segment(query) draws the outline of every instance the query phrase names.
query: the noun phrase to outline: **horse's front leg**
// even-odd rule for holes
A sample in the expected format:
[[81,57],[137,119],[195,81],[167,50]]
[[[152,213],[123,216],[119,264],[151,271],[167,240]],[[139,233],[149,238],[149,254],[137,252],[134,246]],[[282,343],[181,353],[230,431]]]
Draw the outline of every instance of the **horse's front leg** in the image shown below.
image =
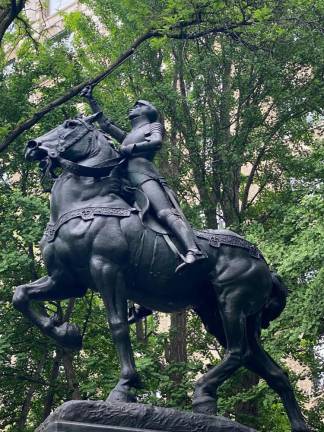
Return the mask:
[[82,344],[82,339],[78,329],[74,324],[64,323],[59,326],[56,316],[48,316],[44,308],[33,308],[31,302],[33,301],[62,300],[71,297],[71,289],[67,285],[67,278],[58,278],[54,276],[45,276],[33,282],[18,286],[15,290],[12,302],[15,308],[17,309],[46,335],[52,338],[63,347],[73,349],[80,349]]
[[112,337],[118,353],[121,369],[119,382],[107,398],[107,402],[135,402],[136,399],[131,390],[140,386],[140,380],[136,370],[129,332],[128,317],[128,309],[127,300],[124,294],[125,282],[120,267],[112,263],[108,263],[104,260],[97,258],[92,260],[91,264],[91,268],[95,284],[101,295],[105,304],[107,310],[109,326],[112,334]]

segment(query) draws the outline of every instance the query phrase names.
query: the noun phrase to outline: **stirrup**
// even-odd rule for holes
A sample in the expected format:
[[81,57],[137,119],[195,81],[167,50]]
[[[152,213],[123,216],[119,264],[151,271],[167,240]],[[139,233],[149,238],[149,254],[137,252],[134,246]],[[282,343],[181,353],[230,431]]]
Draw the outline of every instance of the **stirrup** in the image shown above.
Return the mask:
[[176,268],[175,273],[179,273],[183,271],[184,270],[195,267],[196,263],[205,263],[207,260],[207,256],[197,249],[198,250],[189,250],[186,255],[185,258],[184,262],[183,262]]

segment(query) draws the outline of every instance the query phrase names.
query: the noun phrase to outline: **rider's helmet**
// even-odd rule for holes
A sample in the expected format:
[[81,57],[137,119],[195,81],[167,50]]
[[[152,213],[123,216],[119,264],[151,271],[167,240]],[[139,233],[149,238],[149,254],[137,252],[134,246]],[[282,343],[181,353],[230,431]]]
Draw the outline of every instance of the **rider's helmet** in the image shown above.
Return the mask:
[[159,115],[158,111],[154,105],[147,101],[143,100],[137,100],[134,105],[139,104],[146,106],[148,108],[149,108],[146,112],[147,117],[148,117],[151,122],[155,122],[158,120],[159,116]]

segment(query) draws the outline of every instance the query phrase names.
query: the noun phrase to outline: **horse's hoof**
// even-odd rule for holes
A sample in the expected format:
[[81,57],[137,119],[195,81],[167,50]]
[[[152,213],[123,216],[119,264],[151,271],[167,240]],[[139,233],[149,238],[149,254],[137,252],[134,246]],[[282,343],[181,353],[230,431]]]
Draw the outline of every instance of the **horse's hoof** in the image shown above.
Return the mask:
[[74,324],[67,323],[63,323],[63,324],[53,329],[54,334],[54,338],[58,344],[65,348],[73,350],[80,350],[82,347],[82,337],[79,328]]
[[209,396],[205,396],[207,397],[201,397],[198,399],[193,401],[193,412],[196,413],[210,415],[215,415],[217,414],[217,410],[216,401],[215,399]]
[[137,401],[136,396],[128,391],[115,390],[111,390],[113,391],[111,392],[106,400],[107,403],[121,403],[119,402],[126,403],[133,403]]

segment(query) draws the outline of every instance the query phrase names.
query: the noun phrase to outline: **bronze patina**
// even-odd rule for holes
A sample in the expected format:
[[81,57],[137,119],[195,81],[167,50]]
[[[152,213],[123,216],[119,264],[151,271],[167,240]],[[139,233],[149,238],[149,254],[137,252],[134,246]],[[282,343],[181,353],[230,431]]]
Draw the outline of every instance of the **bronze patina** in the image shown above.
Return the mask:
[[[150,310],[171,312],[190,307],[198,314],[207,329],[226,348],[226,357],[197,381],[193,397],[193,410],[198,413],[215,414],[218,387],[243,365],[260,376],[280,395],[294,432],[310,431],[304,420],[287,375],[262,347],[260,339],[261,330],[280,314],[285,307],[287,291],[279,276],[271,271],[257,248],[230,230],[211,230],[194,232],[188,225],[152,163],[152,159],[162,140],[162,130],[151,104],[138,102],[131,112],[132,130],[128,135],[114,125],[103,128],[122,143],[120,152],[115,149],[107,135],[93,125],[96,120],[107,122],[100,113],[87,117],[68,120],[46,134],[28,142],[25,157],[31,161],[40,161],[43,166],[60,166],[64,169],[53,185],[51,196],[51,216],[48,227],[40,244],[48,275],[38,280],[16,287],[12,303],[44,333],[63,346],[76,349],[81,347],[82,340],[78,328],[70,323],[58,324],[56,318],[47,316],[42,309],[33,309],[31,301],[59,300],[84,296],[88,289],[98,291],[106,306],[110,328],[120,361],[120,379],[108,397],[109,402],[130,402],[135,400],[132,390],[141,384],[136,370],[129,332],[127,301],[130,300]],[[136,202],[136,190],[149,197],[150,206],[145,209]],[[166,229],[167,233],[151,227],[148,221],[155,216]],[[146,124],[132,120],[135,112],[146,119]]]

